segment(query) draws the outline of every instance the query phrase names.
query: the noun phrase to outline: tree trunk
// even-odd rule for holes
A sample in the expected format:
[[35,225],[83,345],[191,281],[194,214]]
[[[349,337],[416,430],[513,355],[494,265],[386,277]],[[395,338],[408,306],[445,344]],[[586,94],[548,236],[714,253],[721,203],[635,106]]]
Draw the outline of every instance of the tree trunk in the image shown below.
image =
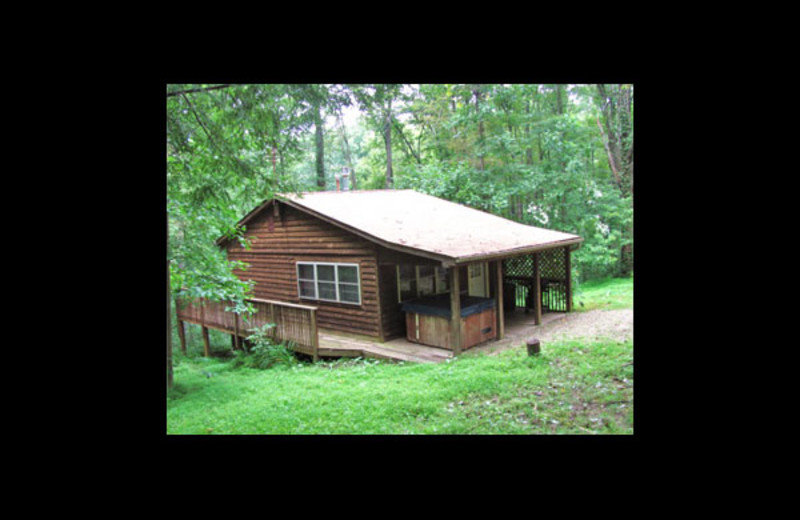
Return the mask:
[[[597,122],[603,135],[610,166],[623,197],[630,196],[631,208],[633,204],[633,154],[632,85],[607,85],[598,84],[597,89],[600,96],[600,103],[604,121],[604,126]],[[633,232],[632,223],[622,233],[622,245],[619,252],[619,272],[624,275],[630,272],[633,266],[633,249],[632,244]]]
[[632,104],[632,85],[609,86],[598,84],[597,89],[601,99],[601,108],[603,115],[603,125],[601,129],[609,159],[609,163],[624,197],[633,193],[633,149]]
[[392,155],[391,144],[391,97],[386,101],[386,105],[384,111],[384,120],[383,129],[386,152],[387,159],[386,168],[386,181],[385,185],[387,189],[392,189],[393,185]]
[[401,139],[401,141],[405,146],[409,153],[415,160],[418,164],[422,164],[420,156],[414,149],[412,144],[410,143],[402,129],[397,120],[393,120],[393,126],[397,131]]
[[531,113],[530,100],[526,100],[526,110],[527,120],[525,128],[525,132],[526,152],[525,150],[526,158],[526,165],[532,166],[533,162],[533,156],[532,145],[530,141],[530,115]]
[[[171,294],[169,260],[167,261],[167,305],[166,309],[167,313],[167,389],[172,388],[174,383],[173,376],[172,348],[171,335]],[[167,247],[169,251],[169,221],[167,218]]]
[[352,165],[348,139],[347,140],[346,131],[340,110],[337,115],[338,122],[340,126],[341,133],[344,147],[344,151],[345,159],[347,163],[350,174],[350,178],[351,186],[352,190],[357,190],[356,173]]
[[323,124],[320,107],[317,104],[314,108],[315,141],[316,155],[317,186],[324,189],[326,182],[325,176],[324,155]]
[[481,92],[479,88],[472,90],[475,98],[476,115],[478,119],[478,144],[479,164],[479,168],[481,171],[485,171],[484,142],[484,126],[480,110],[480,104]]

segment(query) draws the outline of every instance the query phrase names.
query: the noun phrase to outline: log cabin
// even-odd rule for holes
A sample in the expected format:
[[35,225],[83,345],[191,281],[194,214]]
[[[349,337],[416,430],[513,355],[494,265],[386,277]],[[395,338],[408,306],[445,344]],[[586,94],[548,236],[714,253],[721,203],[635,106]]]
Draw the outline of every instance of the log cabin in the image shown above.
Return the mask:
[[583,240],[577,235],[525,225],[475,209],[410,190],[308,192],[295,195],[279,195],[262,203],[239,221],[250,244],[249,250],[235,240],[221,237],[216,244],[227,252],[228,259],[246,262],[250,268],[234,271],[239,278],[253,280],[255,298],[316,306],[319,329],[367,336],[381,342],[404,336],[408,341],[450,350],[455,355],[475,345],[503,337],[504,314],[519,308],[533,312],[538,324],[543,312],[569,312],[572,308],[570,254]]

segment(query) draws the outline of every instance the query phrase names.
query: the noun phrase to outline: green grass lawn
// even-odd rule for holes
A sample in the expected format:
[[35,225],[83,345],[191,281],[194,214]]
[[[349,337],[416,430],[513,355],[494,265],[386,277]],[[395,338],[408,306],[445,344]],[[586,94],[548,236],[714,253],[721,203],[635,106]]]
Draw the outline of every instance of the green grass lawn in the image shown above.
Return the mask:
[[544,345],[540,356],[528,357],[524,346],[492,356],[465,355],[445,364],[409,364],[359,360],[343,360],[261,370],[231,369],[231,363],[214,359],[181,359],[175,370],[176,387],[169,393],[167,412],[168,433],[195,434],[463,434],[596,433],[633,433],[633,390],[632,343],[599,342],[591,344],[564,342]]
[[628,278],[609,278],[584,282],[578,286],[573,296],[573,303],[575,311],[584,311],[598,309],[620,309],[633,307],[633,277]]
[[[589,434],[633,434],[633,344],[609,341],[585,342],[565,341],[542,344],[542,354],[529,358],[524,345],[492,356],[468,353],[442,364],[397,363],[372,360],[333,360],[276,367],[266,370],[235,368],[230,360],[203,358],[191,352],[187,358],[176,349],[174,359],[175,386],[167,395],[167,431],[171,434]],[[620,282],[609,280],[596,284],[587,283],[582,287],[586,309],[632,305],[632,279]]]

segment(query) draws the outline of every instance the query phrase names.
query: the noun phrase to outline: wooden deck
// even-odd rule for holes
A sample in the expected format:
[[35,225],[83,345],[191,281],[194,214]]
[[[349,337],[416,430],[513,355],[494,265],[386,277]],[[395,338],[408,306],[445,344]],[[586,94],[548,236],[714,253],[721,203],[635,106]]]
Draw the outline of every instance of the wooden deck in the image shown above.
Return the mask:
[[[403,338],[399,338],[382,343],[363,336],[345,335],[329,330],[319,329],[319,355],[325,357],[363,357],[427,363],[438,363],[453,358],[453,352],[449,350],[412,343]],[[505,339],[498,341],[489,341],[466,350],[465,352],[491,352],[521,343],[529,336],[534,336],[540,327],[566,317],[567,313],[544,313],[541,326],[536,327],[534,313],[527,313],[519,309],[513,313],[505,315]]]
[[398,338],[382,343],[366,337],[346,336],[336,332],[319,329],[319,356],[328,357],[364,357],[402,361],[423,362],[440,362],[452,357],[452,352],[445,349],[416,344],[408,341],[404,338]]
[[[307,306],[269,300],[249,299],[259,311],[247,321],[247,326],[257,326],[269,322],[278,323],[274,329],[276,338],[293,342],[295,351],[312,356],[315,360],[321,357],[363,357],[411,362],[434,363],[453,358],[453,351],[414,343],[402,337],[382,343],[370,337],[344,333],[318,327],[316,321],[316,307]],[[233,335],[232,347],[237,349],[239,342],[238,336],[245,336],[245,324],[240,324],[238,316],[224,310],[227,303],[207,302],[203,305],[196,304],[182,305],[176,304],[181,349],[185,352],[184,322],[200,324],[203,330],[204,356],[210,356],[208,333],[209,327]],[[510,313],[506,313],[504,339],[497,341],[491,340],[467,349],[468,353],[492,352],[519,345],[526,339],[535,336],[540,327],[567,316],[566,313],[544,313],[539,326],[535,325],[536,313],[525,313],[522,308]]]

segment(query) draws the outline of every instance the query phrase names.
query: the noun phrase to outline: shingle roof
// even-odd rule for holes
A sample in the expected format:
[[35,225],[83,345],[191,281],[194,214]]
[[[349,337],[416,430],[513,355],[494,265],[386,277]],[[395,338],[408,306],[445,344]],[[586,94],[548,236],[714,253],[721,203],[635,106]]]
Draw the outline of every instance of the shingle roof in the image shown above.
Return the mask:
[[[525,253],[556,247],[580,244],[584,240],[577,235],[522,224],[456,203],[410,190],[372,190],[368,191],[325,191],[304,193],[297,195],[279,195],[278,199],[298,209],[388,248],[439,260],[446,265]],[[269,205],[270,200],[253,210],[238,223],[242,225]]]
[[[372,190],[367,191],[316,192],[279,196],[285,203],[389,248],[441,260],[444,264],[462,263],[491,257],[508,256],[554,247],[579,244],[584,240],[577,235],[525,225],[472,208],[410,190]],[[255,212],[249,214],[241,223],[250,218]]]

